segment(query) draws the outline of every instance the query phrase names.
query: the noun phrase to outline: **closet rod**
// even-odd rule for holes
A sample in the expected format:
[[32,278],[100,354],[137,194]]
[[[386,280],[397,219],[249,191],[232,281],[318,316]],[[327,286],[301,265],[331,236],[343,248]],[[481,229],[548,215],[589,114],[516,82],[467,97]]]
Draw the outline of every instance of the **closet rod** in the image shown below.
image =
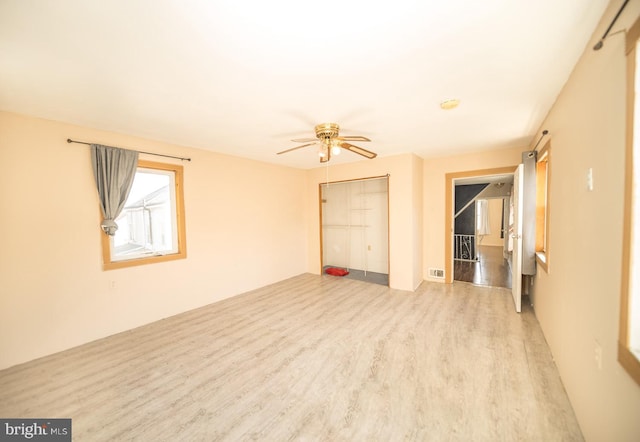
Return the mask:
[[[177,159],[184,161],[191,161],[191,158],[181,157],[162,154],[149,152],[141,151],[135,151],[139,153],[151,155],[163,157]],[[67,140],[68,143],[72,143],[83,144],[90,146],[93,144],[91,143],[73,140],[69,138]],[[123,149],[126,150],[133,150],[131,149]]]

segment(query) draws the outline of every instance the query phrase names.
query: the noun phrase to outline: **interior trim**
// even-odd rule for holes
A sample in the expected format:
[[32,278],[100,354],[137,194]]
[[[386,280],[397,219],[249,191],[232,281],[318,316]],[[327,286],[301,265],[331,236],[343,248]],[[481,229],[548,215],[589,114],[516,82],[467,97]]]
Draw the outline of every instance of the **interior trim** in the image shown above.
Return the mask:
[[514,173],[518,166],[509,166],[507,167],[466,171],[449,173],[445,174],[445,225],[444,229],[445,247],[445,283],[451,284],[453,281],[453,201],[454,193],[454,180],[464,178],[470,178]]

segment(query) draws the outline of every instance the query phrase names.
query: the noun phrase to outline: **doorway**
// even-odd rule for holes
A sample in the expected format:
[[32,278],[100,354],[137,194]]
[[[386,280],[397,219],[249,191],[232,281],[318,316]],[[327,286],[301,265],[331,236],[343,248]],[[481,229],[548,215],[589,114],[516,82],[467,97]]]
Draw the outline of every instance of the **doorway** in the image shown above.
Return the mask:
[[[501,201],[505,201],[505,195],[496,194],[497,187],[510,188],[513,182],[513,176],[516,166],[510,167],[451,173],[446,175],[445,240],[445,282],[450,283],[454,281],[454,274],[459,275],[455,279],[481,285],[511,287],[511,272],[508,248],[508,222],[501,213],[502,246],[485,243],[487,232],[482,235],[477,235],[476,200],[481,199],[489,201],[495,199],[500,201],[492,204],[499,205]],[[473,214],[472,218],[473,226],[469,246],[470,251],[466,259],[456,259],[455,215],[470,207]],[[456,192],[456,185],[476,186],[477,193],[456,208],[455,196]],[[506,203],[502,203],[505,213],[509,213],[509,199]]]
[[[511,288],[511,272],[509,260],[510,254],[508,249],[509,197],[505,196],[486,197],[481,195],[454,219],[454,280],[486,286]],[[506,181],[512,177],[506,177],[504,181],[496,183],[486,183],[483,192],[496,191],[490,187],[499,185],[505,189],[505,193],[510,191],[511,184]],[[457,185],[456,189],[468,187],[464,185]],[[456,200],[460,199],[457,193],[464,193],[456,191]]]
[[321,251],[322,255],[322,268],[323,274],[329,269],[341,269],[349,272],[345,277],[389,286],[388,195],[388,176],[320,184]]

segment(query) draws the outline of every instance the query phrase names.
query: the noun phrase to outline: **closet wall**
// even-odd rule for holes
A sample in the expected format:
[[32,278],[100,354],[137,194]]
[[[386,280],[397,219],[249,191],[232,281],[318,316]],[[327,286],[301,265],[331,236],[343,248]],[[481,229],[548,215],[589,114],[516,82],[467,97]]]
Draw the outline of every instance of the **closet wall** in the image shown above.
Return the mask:
[[323,266],[332,266],[388,274],[389,263],[388,258],[388,178],[379,178],[324,184],[321,185],[323,254]]

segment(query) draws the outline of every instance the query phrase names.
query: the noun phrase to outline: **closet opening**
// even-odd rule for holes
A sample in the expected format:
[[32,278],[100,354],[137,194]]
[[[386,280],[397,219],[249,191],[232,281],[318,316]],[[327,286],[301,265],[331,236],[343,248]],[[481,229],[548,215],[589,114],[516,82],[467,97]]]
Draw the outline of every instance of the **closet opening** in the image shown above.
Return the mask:
[[324,183],[319,185],[321,227],[320,232],[322,273],[333,273],[332,269],[340,269],[348,272],[344,277],[389,286],[389,243],[388,176],[343,181]]

